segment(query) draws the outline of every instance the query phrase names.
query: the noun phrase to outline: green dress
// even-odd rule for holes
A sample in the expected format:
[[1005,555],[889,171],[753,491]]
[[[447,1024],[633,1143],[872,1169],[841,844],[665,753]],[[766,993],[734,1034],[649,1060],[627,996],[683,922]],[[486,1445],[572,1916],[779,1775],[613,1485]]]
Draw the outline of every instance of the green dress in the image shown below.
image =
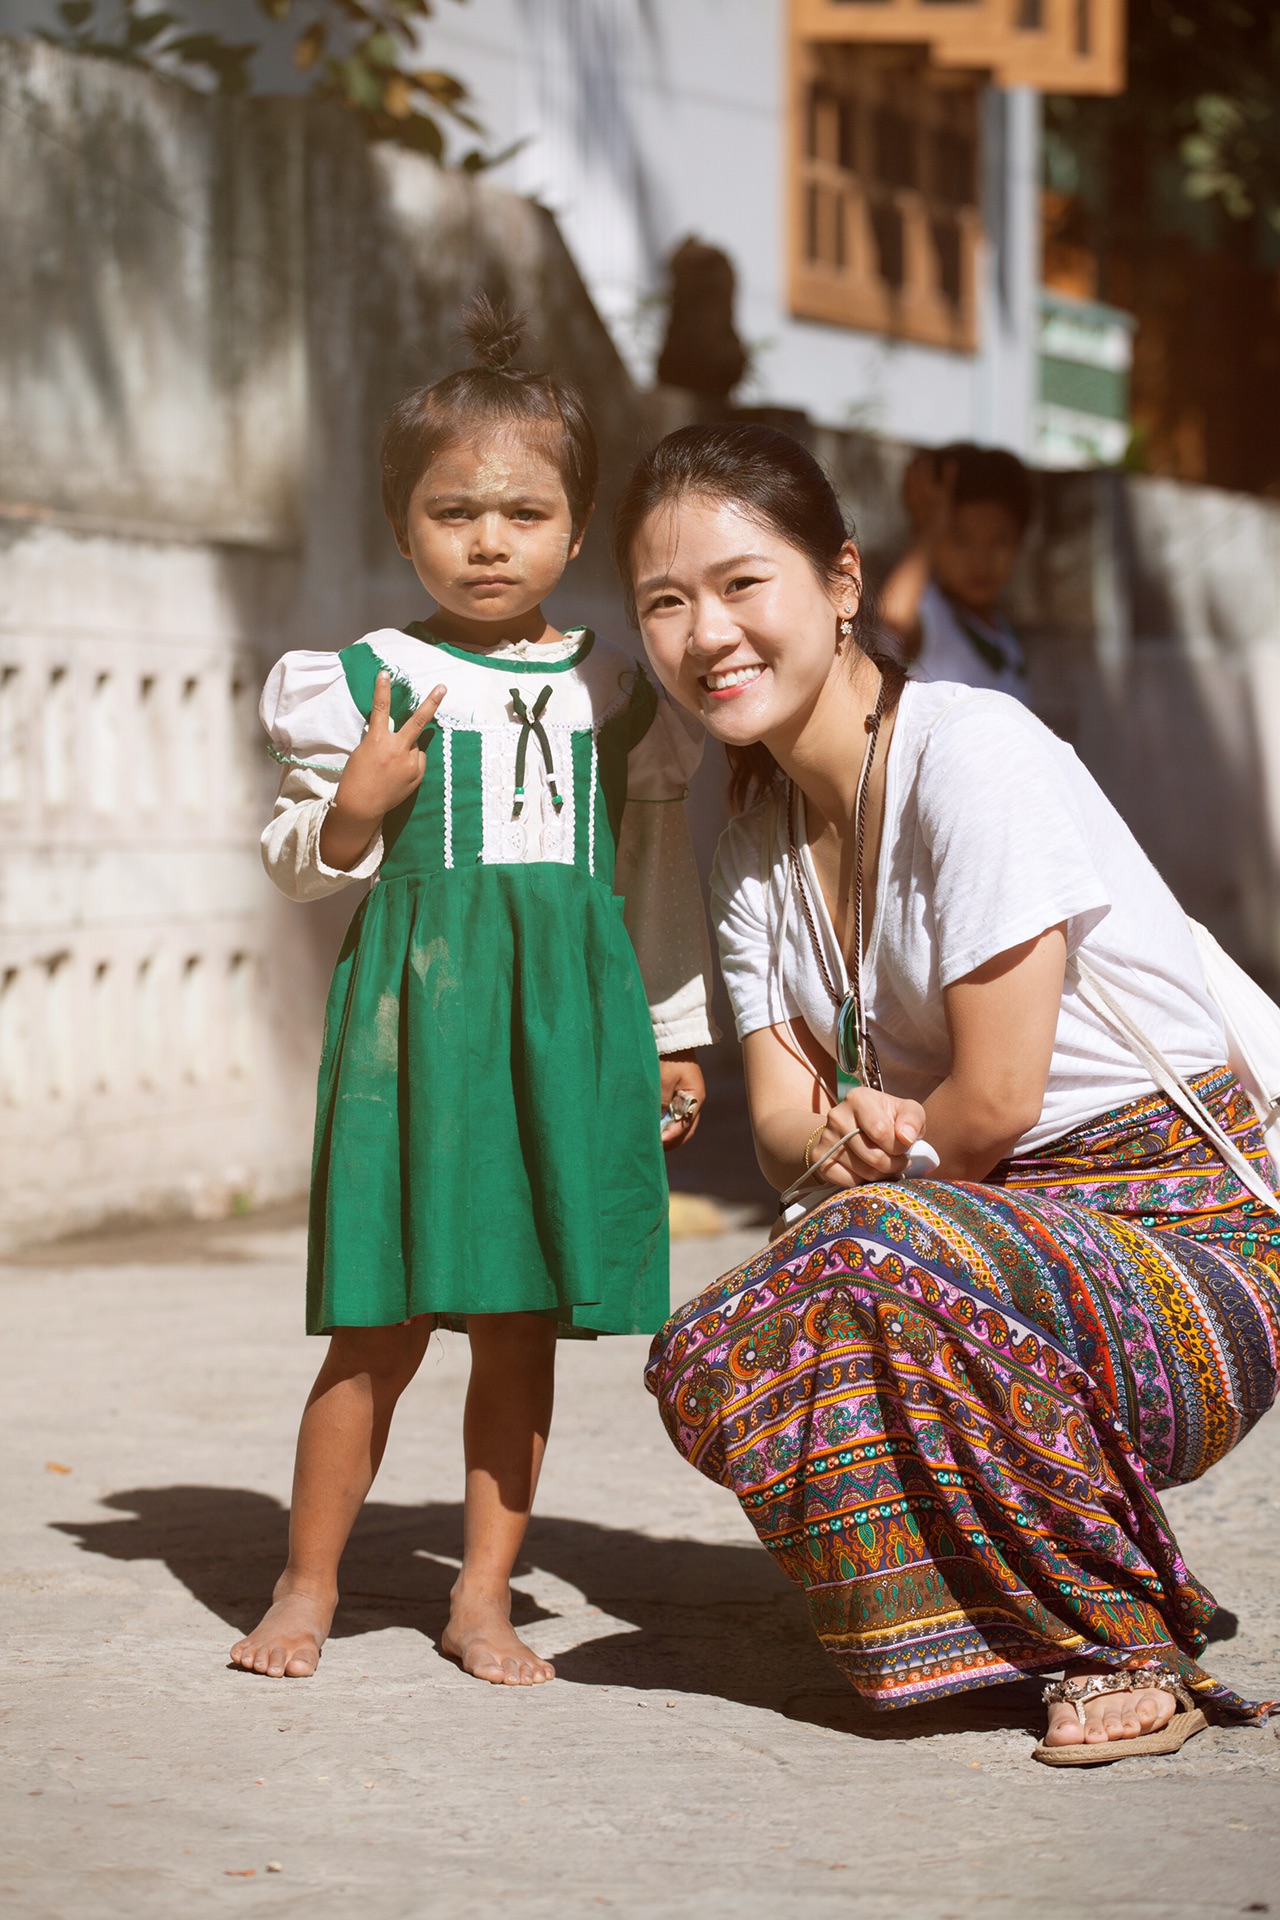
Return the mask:
[[343,682],[326,697],[350,700],[359,730],[370,711],[377,672],[391,668],[396,724],[441,680],[449,690],[436,721],[422,736],[427,771],[417,793],[384,821],[380,867],[346,934],[328,996],[316,1115],[308,1264],[308,1330],[393,1325],[423,1314],[457,1327],[470,1315],[531,1311],[552,1316],[565,1334],[653,1333],[669,1314],[667,1188],[660,1139],[658,1063],[645,989],[612,881],[631,753],[655,721],[653,686],[630,657],[583,634],[562,660],[494,659],[447,647],[416,628],[374,635],[338,654]]

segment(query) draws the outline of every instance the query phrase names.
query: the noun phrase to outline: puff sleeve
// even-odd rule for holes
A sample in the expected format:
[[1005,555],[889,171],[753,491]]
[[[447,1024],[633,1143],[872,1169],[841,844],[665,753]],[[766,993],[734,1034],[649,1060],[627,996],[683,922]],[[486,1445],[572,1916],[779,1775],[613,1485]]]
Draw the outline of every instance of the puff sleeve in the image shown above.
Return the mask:
[[261,837],[262,858],[268,875],[287,897],[302,902],[319,899],[377,874],[383,852],[381,833],[374,837],[356,865],[348,870],[333,869],[322,860],[319,847],[320,832],[348,757],[363,737],[365,722],[350,694],[340,657],[336,652],[298,651],[286,654],[270,672],[260,704],[260,717],[271,741],[271,752],[284,769],[272,817]]
[[690,781],[700,762],[704,735],[698,723],[660,694],[652,722],[628,754],[627,799],[619,831],[614,888],[624,899],[624,919],[635,950],[651,1012],[658,1053],[667,1054],[711,1044],[717,1036],[710,1019],[711,962],[703,900],[684,807]]

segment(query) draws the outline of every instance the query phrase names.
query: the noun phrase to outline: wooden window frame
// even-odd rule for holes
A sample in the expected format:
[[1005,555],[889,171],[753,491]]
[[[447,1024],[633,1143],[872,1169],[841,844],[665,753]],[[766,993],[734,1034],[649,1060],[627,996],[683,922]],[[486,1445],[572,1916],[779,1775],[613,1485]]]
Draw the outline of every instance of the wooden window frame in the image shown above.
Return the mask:
[[1115,94],[1125,86],[1125,0],[790,0],[791,42],[834,42],[928,46],[931,63],[940,68],[980,69],[1001,87],[1028,86],[1044,92]]
[[[976,282],[982,235],[976,194],[960,207],[917,167],[914,183],[887,183],[870,152],[865,126],[852,135],[827,128],[810,141],[811,100],[836,75],[829,95],[874,96],[878,63],[906,62],[919,81],[917,148],[927,147],[936,107],[950,85],[973,99],[975,113],[977,89],[985,82],[1065,93],[1115,94],[1124,87],[1125,0],[789,0],[790,131],[788,144],[789,306],[795,316],[965,352],[977,348]],[[882,267],[900,247],[900,272],[886,275]],[[875,105],[864,100],[865,111],[852,110],[852,120],[865,122]]]
[[[969,353],[977,348],[977,286],[981,225],[977,203],[979,78],[973,74],[935,69],[922,48],[835,45],[792,40],[790,308],[794,316]],[[935,177],[937,146],[948,137],[959,137],[969,146],[971,179],[963,197],[948,194]],[[895,251],[899,254],[898,272],[883,270]],[[908,139],[891,152],[905,122]]]

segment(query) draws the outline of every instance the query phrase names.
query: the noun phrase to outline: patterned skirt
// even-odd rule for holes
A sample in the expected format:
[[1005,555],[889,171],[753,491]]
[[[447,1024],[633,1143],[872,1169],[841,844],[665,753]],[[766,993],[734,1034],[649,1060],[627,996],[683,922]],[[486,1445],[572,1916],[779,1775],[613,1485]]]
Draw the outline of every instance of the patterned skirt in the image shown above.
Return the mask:
[[[1201,1702],[1237,1718],[1261,1712],[1197,1666],[1216,1603],[1185,1565],[1159,1502],[1158,1489],[1195,1479],[1230,1450],[1274,1401],[1280,1367],[1280,1219],[1261,1206],[1174,1109],[1156,1095],[1112,1112],[1028,1158],[1005,1163],[988,1182],[873,1184],[844,1192],[673,1316],[655,1340],[646,1377],[674,1444],[695,1467],[736,1494],[767,1549],[805,1593],[817,1635],[847,1678],[875,1707],[894,1708],[1087,1660],[1115,1666],[1153,1657],[1178,1670]],[[1246,1096],[1225,1068],[1194,1085],[1269,1183],[1274,1177]]]

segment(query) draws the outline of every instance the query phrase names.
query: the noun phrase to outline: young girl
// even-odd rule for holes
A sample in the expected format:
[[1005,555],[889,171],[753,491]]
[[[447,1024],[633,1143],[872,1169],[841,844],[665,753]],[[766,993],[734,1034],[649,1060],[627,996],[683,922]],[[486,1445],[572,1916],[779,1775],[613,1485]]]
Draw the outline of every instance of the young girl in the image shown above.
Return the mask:
[[670,1310],[663,1147],[689,1138],[705,1088],[687,1049],[708,1043],[708,961],[698,883],[680,802],[700,756],[700,728],[656,690],[631,657],[581,629],[556,632],[541,607],[578,551],[593,505],[598,460],[589,422],[572,388],[511,366],[521,333],[481,299],[467,317],[475,364],[405,398],[382,438],[383,501],[401,551],[436,604],[429,622],[377,631],[339,653],[292,652],[270,674],[261,713],[286,774],[262,847],[269,874],[292,899],[313,900],[362,879],[374,882],[348,930],[330,991],[318,1091],[308,1267],[308,1331],[332,1336],[298,1436],[288,1561],[262,1624],[232,1649],[233,1663],[271,1677],[312,1674],[336,1608],[338,1560],[381,1460],[393,1411],[438,1325],[467,1330],[473,1363],[464,1419],[464,1555],[441,1648],[477,1678],[528,1685],[554,1676],[511,1629],[509,1580],[525,1531],[550,1423],[556,1334],[653,1333]]

